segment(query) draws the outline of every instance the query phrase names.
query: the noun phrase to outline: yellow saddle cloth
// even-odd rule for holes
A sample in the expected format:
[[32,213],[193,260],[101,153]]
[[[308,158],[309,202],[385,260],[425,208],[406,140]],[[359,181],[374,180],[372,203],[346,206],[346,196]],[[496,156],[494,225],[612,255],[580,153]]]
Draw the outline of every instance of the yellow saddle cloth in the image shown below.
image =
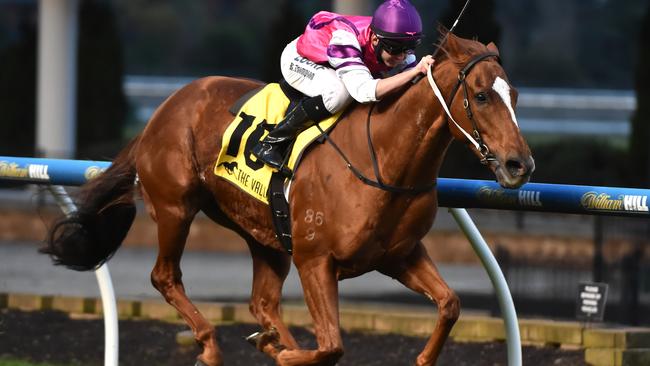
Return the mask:
[[[277,83],[267,85],[244,104],[226,130],[223,137],[222,147],[214,167],[214,174],[227,180],[257,199],[268,204],[267,194],[270,180],[275,170],[256,159],[250,152],[253,146],[266,136],[283,118],[290,102]],[[295,141],[288,163],[288,168],[295,172],[303,151],[322,134],[317,125],[325,132],[333,127],[341,113],[340,112],[302,132]]]

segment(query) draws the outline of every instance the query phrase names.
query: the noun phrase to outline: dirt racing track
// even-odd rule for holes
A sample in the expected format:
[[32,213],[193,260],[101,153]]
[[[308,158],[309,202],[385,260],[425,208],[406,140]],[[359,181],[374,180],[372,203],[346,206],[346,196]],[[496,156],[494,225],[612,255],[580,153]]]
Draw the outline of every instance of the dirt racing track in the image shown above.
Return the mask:
[[[646,348],[650,341],[650,328],[610,328],[603,326],[586,326],[582,323],[527,319],[519,319],[522,344],[529,346],[524,351],[524,365],[527,359],[527,349],[546,348],[574,351],[572,363],[560,363],[561,358],[529,360],[541,364],[555,364],[570,365],[576,362],[575,350],[585,357],[578,357],[583,364],[604,365],[650,365],[650,349]],[[365,307],[343,306],[340,311],[340,324],[347,333],[376,334],[422,338],[431,335],[436,316],[431,312],[402,307]],[[0,307],[4,319],[15,310],[36,313],[53,310],[71,314],[73,318],[96,318],[102,311],[100,299],[76,297],[31,295],[27,294],[0,294]],[[471,344],[477,342],[502,344],[505,339],[505,334],[502,319],[483,316],[461,315],[451,334],[452,344]],[[118,300],[119,319],[157,320],[166,323],[176,323],[180,320],[175,310],[162,301],[154,300],[135,301]],[[219,303],[205,302],[197,304],[199,308],[213,324],[229,324],[251,325],[256,324],[249,312],[247,303]],[[288,304],[283,307],[283,319],[289,326],[308,328],[312,320],[303,304]],[[186,327],[179,326],[176,341],[180,344],[193,344],[193,339],[185,332],[179,332]],[[9,332],[21,330],[1,329],[0,338],[10,336]],[[142,321],[142,327],[151,327]],[[44,323],[35,326],[46,328]],[[496,364],[505,364],[505,359]]]

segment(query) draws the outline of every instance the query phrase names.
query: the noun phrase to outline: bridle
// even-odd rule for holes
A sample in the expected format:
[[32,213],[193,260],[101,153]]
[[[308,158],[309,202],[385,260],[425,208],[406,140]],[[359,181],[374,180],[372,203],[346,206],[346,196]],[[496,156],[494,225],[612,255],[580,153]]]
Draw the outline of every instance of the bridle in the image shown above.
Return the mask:
[[[447,115],[447,119],[451,121],[475,147],[481,156],[480,163],[487,166],[490,162],[497,160],[494,154],[492,154],[489,148],[483,139],[471,108],[466,80],[466,77],[476,64],[490,57],[495,57],[500,64],[500,59],[498,54],[490,52],[476,56],[458,72],[458,80],[451,92],[448,103],[446,102],[435,82],[433,78],[432,68],[430,67],[427,74],[427,77],[434,93],[442,105]],[[454,119],[449,110],[452,105],[453,101],[461,86],[463,91],[463,107],[466,112],[468,118],[472,125],[473,130],[471,135],[460,126]]]
[[[432,76],[432,69],[430,68],[427,76],[435,95],[438,97],[447,115],[448,120],[451,120],[477,149],[481,156],[481,164],[487,164],[491,161],[496,161],[496,157],[492,154],[482,138],[472,112],[469,101],[468,88],[466,82],[466,77],[475,65],[481,61],[489,57],[496,57],[499,61],[499,56],[495,53],[487,53],[478,56],[473,59],[459,71],[457,82],[451,93],[449,103],[446,103]],[[437,183],[435,181],[425,186],[413,187],[405,187],[395,186],[384,183],[379,174],[379,167],[370,131],[371,115],[377,103],[373,103],[369,108],[366,126],[367,141],[375,179],[368,178],[357,168],[353,166],[349,159],[330,137],[328,133],[322,130],[319,124],[316,124],[317,128],[321,131],[323,138],[328,141],[345,161],[347,166],[354,174],[359,179],[365,184],[393,193],[399,193],[418,194],[428,192],[434,189]],[[473,129],[473,137],[469,134],[453,119],[447,105],[451,106],[453,99],[462,85],[464,95],[463,106],[472,125]]]

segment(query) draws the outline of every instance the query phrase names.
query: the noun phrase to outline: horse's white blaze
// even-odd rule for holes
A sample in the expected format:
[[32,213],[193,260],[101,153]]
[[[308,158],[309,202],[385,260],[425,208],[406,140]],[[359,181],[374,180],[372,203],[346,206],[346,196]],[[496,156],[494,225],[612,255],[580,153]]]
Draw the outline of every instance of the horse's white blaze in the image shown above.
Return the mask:
[[496,91],[498,95],[499,95],[510,112],[513,123],[518,126],[518,123],[512,106],[510,92],[510,87],[506,81],[499,77],[497,77],[494,82],[492,89]]

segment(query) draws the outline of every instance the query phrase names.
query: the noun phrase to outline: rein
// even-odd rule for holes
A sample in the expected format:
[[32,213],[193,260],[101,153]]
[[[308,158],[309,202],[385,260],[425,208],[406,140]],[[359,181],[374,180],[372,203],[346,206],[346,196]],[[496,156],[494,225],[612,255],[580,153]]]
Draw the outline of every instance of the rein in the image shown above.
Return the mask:
[[393,193],[419,194],[428,192],[436,188],[437,182],[434,182],[425,186],[417,187],[404,187],[396,186],[384,183],[380,176],[379,171],[378,163],[370,132],[371,115],[376,104],[372,104],[369,109],[366,126],[367,140],[374,173],[376,181],[367,177],[358,169],[353,165],[347,157],[326,132],[321,129],[320,125],[316,124],[324,137],[333,147],[346,163],[347,167],[352,171],[355,176],[365,184],[386,191]]
[[[476,148],[481,156],[480,162],[485,165],[492,161],[496,161],[496,157],[492,154],[482,138],[476,122],[473,115],[469,101],[468,88],[466,82],[466,77],[475,65],[481,61],[491,57],[496,57],[500,63],[499,55],[495,53],[485,53],[474,58],[458,72],[458,81],[452,91],[449,102],[446,102],[432,76],[433,72],[431,66],[428,71],[427,77],[435,95],[439,100],[447,116]],[[317,123],[316,126],[320,131],[325,140],[331,144],[335,150],[343,159],[348,167],[359,180],[366,184],[379,189],[393,193],[398,193],[417,194],[429,192],[436,187],[437,182],[418,187],[406,187],[396,186],[384,183],[380,176],[377,158],[370,132],[371,114],[377,104],[372,104],[368,112],[366,127],[367,141],[375,179],[368,178],[358,169],[354,166],[343,152],[325,131]],[[472,125],[473,130],[471,135],[460,126],[454,119],[449,110],[454,98],[462,85],[464,95],[463,106]]]

